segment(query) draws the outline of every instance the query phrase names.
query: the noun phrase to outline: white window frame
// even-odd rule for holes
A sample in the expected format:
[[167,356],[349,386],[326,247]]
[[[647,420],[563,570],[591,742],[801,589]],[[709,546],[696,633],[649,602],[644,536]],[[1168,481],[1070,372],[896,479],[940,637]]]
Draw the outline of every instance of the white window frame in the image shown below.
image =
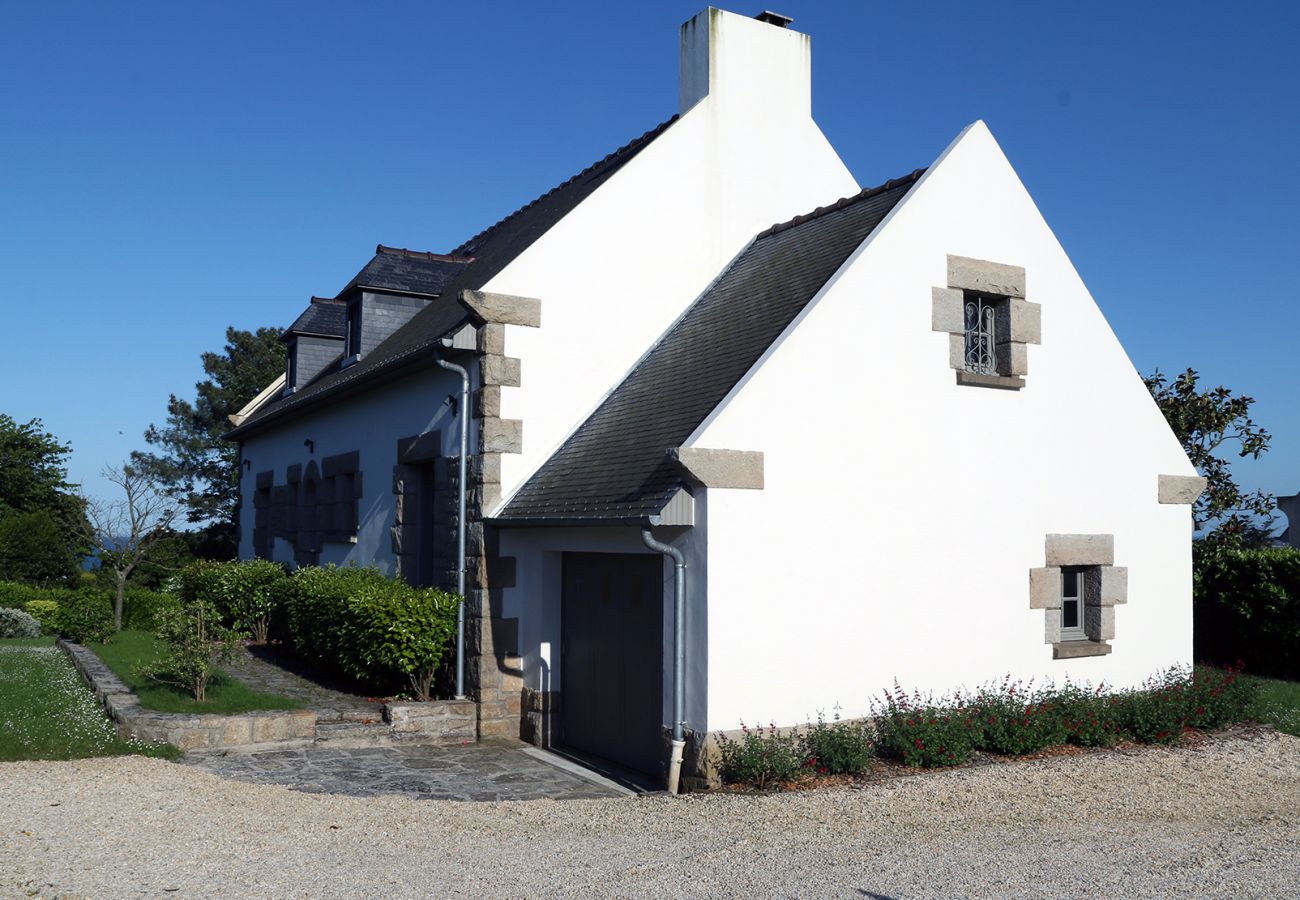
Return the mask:
[[[1089,567],[1075,566],[1062,567],[1061,576],[1061,619],[1060,638],[1061,642],[1072,641],[1089,641],[1085,627],[1085,601],[1087,580],[1090,576]],[[1076,627],[1066,627],[1066,610],[1069,603],[1075,603],[1077,610]],[[1075,585],[1075,594],[1067,593],[1067,579],[1074,575]]]

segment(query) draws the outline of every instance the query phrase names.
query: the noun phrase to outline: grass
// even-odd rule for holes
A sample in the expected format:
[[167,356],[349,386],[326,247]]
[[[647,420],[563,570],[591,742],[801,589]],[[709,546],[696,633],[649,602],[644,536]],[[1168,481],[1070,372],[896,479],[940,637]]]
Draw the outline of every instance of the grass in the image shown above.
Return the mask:
[[157,682],[136,674],[138,668],[159,658],[163,652],[163,645],[149,632],[123,629],[106,644],[89,644],[90,648],[136,695],[144,708],[160,712],[198,714],[234,714],[258,710],[284,710],[300,708],[302,704],[296,700],[254,690],[222,672],[209,684],[206,700],[200,703],[179,688]]
[[1259,694],[1252,708],[1252,715],[1257,721],[1271,725],[1278,730],[1300,738],[1300,682],[1280,680],[1256,676],[1254,680],[1259,687]]
[[0,640],[0,761],[31,760],[60,760],[134,754],[174,759],[180,754],[176,747],[119,739],[113,724],[105,715],[66,656],[54,647],[52,638]]

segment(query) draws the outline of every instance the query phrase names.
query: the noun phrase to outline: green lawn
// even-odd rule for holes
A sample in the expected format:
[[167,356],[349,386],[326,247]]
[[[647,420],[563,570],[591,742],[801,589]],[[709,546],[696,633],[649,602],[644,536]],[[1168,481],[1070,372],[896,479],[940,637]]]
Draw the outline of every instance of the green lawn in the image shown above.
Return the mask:
[[1288,681],[1259,677],[1254,678],[1259,687],[1259,695],[1251,712],[1257,720],[1271,725],[1280,731],[1300,737],[1300,682]]
[[62,759],[134,754],[174,758],[180,754],[173,746],[120,740],[111,721],[106,716],[66,656],[53,646],[52,638],[0,640],[0,761]]
[[200,703],[178,688],[153,681],[136,674],[138,667],[156,660],[163,652],[162,646],[150,632],[123,630],[105,644],[89,644],[90,649],[136,694],[144,708],[161,712],[233,714],[257,710],[281,710],[301,708],[302,704],[295,700],[254,690],[222,673],[209,684],[206,700]]

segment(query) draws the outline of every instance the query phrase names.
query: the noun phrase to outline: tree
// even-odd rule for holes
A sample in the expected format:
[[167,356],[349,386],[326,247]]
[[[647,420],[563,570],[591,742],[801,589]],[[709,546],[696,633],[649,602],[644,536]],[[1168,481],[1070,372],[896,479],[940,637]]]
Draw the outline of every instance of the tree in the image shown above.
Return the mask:
[[151,475],[141,472],[128,464],[118,467],[106,467],[102,477],[121,488],[123,499],[108,501],[85,497],[86,540],[96,549],[101,566],[107,566],[115,575],[114,628],[121,631],[124,596],[128,579],[140,564],[170,532],[170,526],[179,513],[178,506]]
[[251,332],[232,328],[226,330],[226,344],[222,352],[202,354],[203,370],[207,377],[195,385],[196,396],[193,402],[170,395],[166,423],[161,427],[151,424],[144,437],[157,452],[133,452],[131,463],[136,470],[156,480],[165,492],[182,504],[187,522],[204,527],[209,533],[206,545],[212,555],[233,557],[235,548],[235,520],[239,491],[239,448],[223,439],[232,426],[227,416],[237,412],[284,370],[284,348],[279,339],[280,329],[261,328]]
[[86,549],[79,541],[82,510],[74,485],[68,483],[66,462],[72,448],[46,431],[40,419],[19,423],[8,415],[0,414],[0,579],[27,581],[47,586],[70,577]]
[[1256,545],[1266,542],[1274,519],[1275,497],[1261,490],[1247,492],[1242,490],[1233,477],[1225,451],[1233,450],[1239,458],[1257,458],[1269,448],[1271,435],[1251,419],[1249,413],[1254,398],[1236,394],[1222,386],[1202,390],[1198,384],[1199,374],[1191,368],[1171,380],[1158,370],[1144,380],[1154,399],[1198,472],[1207,479],[1207,487],[1193,507],[1194,528],[1213,541],[1233,544]]
[[22,425],[8,415],[0,414],[0,513],[46,510],[61,520],[76,511],[75,486],[68,483],[66,461],[71,452],[71,445],[61,442],[53,435],[45,431],[41,419],[33,419]]
[[47,510],[38,509],[27,512],[12,512],[0,518],[0,580],[23,582],[48,587],[68,582],[77,570],[77,556],[64,526]]

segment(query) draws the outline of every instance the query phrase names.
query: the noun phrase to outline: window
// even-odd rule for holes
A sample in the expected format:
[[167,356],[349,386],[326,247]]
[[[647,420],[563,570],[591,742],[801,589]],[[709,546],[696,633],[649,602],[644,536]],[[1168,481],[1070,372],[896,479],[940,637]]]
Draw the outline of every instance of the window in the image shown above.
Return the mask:
[[1085,583],[1091,574],[1083,567],[1065,567],[1061,573],[1061,614],[1060,641],[1088,640],[1084,625],[1084,609]]
[[297,345],[296,340],[292,340],[287,345],[285,378],[286,376],[285,393],[291,393],[296,389],[297,373]]
[[964,298],[964,337],[965,341],[964,360],[966,371],[978,374],[998,375],[997,332],[998,306],[1002,298],[998,298],[967,292]]
[[361,348],[361,316],[362,312],[361,301],[357,299],[348,305],[346,314],[345,361],[354,360],[360,356]]

